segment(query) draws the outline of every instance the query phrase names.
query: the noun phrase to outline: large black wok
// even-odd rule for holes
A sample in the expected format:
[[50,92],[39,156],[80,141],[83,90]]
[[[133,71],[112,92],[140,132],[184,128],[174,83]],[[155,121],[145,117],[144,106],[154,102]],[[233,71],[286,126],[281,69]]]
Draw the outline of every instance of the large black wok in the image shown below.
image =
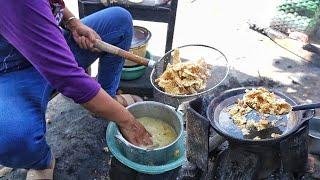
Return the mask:
[[[244,144],[270,144],[277,143],[291,135],[301,128],[307,121],[313,117],[315,112],[314,110],[300,111],[293,111],[286,115],[281,115],[280,119],[284,122],[285,126],[282,127],[277,133],[281,134],[279,137],[275,138],[270,137],[270,136],[262,138],[261,140],[255,140],[246,137],[242,134],[240,129],[234,124],[232,119],[230,118],[229,114],[226,110],[236,103],[236,99],[242,99],[246,89],[252,89],[250,88],[237,88],[226,91],[222,94],[211,101],[207,109],[207,118],[209,119],[212,126],[219,134],[227,139],[232,142],[236,142]],[[277,91],[273,90],[268,90],[270,91],[280,98],[284,99],[293,106],[298,104],[296,102],[287,96]],[[249,118],[259,118],[257,114],[252,115],[248,114]]]

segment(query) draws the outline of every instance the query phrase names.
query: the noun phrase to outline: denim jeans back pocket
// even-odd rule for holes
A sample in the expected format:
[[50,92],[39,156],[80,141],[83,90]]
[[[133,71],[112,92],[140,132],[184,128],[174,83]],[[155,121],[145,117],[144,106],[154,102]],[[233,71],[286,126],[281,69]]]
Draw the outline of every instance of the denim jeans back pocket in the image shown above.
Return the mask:
[[21,53],[13,46],[2,36],[0,34],[0,74],[3,73],[9,72],[22,69],[26,67],[30,67],[31,65]]

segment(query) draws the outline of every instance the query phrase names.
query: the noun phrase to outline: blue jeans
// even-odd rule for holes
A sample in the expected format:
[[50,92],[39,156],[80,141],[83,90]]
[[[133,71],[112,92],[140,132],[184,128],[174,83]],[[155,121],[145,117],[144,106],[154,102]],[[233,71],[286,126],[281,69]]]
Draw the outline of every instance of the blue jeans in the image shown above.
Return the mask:
[[[51,151],[45,139],[46,126],[45,117],[45,113],[52,89],[46,80],[33,68],[33,67],[0,75],[0,164],[10,167],[17,168],[22,168],[43,169],[48,167],[51,161]],[[129,50],[132,37],[132,19],[130,14],[124,9],[117,7],[105,9],[80,20],[85,24],[93,29],[101,36],[102,40],[117,46],[125,50]],[[122,66],[124,62],[123,58],[108,54],[99,55],[86,50],[80,49],[68,32],[65,32],[64,35],[79,65],[85,69],[89,66],[98,58],[100,59],[99,64],[98,81],[107,92],[112,96],[114,96],[118,87],[120,79]]]

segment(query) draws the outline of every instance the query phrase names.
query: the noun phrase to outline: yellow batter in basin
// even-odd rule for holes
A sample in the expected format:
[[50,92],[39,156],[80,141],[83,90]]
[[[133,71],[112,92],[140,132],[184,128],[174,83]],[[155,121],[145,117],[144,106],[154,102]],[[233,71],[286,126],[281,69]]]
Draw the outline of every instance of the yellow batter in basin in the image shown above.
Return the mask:
[[137,118],[137,119],[146,129],[151,135],[152,136],[153,146],[156,148],[164,147],[164,146],[168,145],[174,141],[177,137],[177,133],[175,131],[172,126],[171,126],[167,123],[158,119],[156,119],[148,117],[140,117],[142,118]]

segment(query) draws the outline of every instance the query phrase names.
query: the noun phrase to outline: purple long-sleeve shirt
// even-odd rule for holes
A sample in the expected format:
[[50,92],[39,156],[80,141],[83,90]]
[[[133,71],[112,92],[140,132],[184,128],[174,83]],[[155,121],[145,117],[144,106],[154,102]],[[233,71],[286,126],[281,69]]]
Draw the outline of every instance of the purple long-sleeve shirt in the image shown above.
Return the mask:
[[42,76],[48,80],[52,87],[73,100],[78,103],[85,103],[94,97],[98,92],[101,86],[89,76],[85,72],[82,68],[78,67],[78,65],[64,38],[60,29],[56,22],[55,18],[52,13],[50,5],[48,0],[0,0],[0,34],[12,44],[39,72]]

